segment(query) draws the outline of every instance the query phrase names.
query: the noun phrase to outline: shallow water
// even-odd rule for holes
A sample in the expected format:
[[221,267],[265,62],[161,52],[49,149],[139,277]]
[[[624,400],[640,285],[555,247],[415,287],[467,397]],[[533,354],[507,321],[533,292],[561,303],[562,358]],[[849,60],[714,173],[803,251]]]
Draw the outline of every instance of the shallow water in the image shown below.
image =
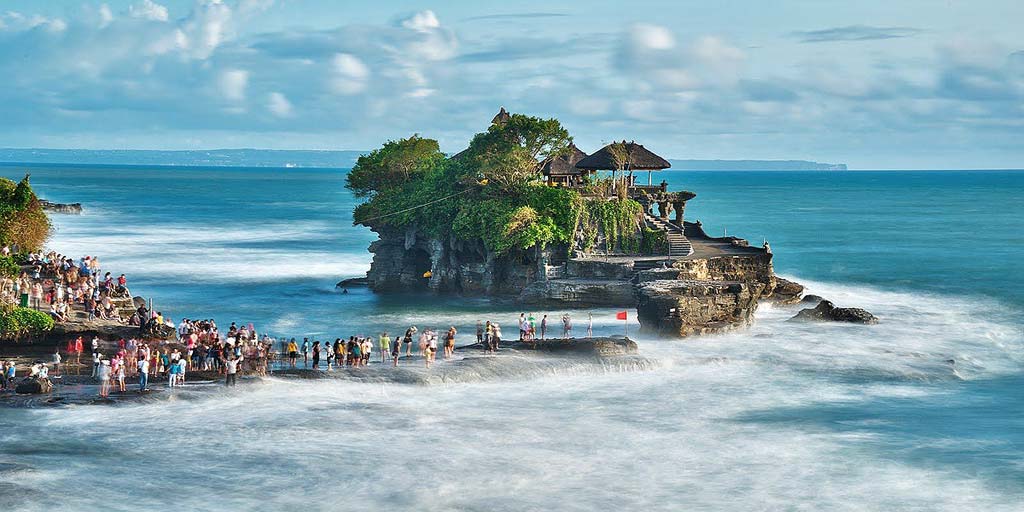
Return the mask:
[[[641,340],[641,353],[659,363],[643,371],[607,372],[566,364],[564,370],[526,376],[512,368],[498,379],[422,386],[274,379],[228,392],[176,391],[171,400],[110,407],[0,410],[0,496],[16,510],[166,507],[173,498],[179,510],[254,509],[366,510],[390,507],[432,510],[604,510],[610,508],[680,510],[1019,510],[1024,494],[1024,328],[1024,278],[1014,265],[1024,253],[1020,228],[1024,175],[1008,173],[678,173],[671,180],[700,194],[686,213],[703,219],[710,232],[771,239],[778,271],[841,305],[865,307],[883,320],[878,326],[791,324],[789,308],[763,306],[750,330],[680,342]],[[383,298],[355,289],[345,296],[332,289],[338,279],[365,271],[372,233],[350,226],[351,197],[342,190],[343,170],[33,168],[33,182],[41,195],[55,201],[82,201],[86,215],[59,218],[55,246],[68,253],[98,254],[108,269],[128,273],[133,291],[156,297],[158,306],[173,316],[215,316],[220,322],[251,321],[277,335],[331,337],[380,330],[455,324],[468,333],[478,317],[514,324],[517,306],[477,299]],[[611,310],[595,310],[595,332],[606,335],[622,331]],[[0,168],[0,175],[17,176],[19,169]],[[588,312],[577,311],[577,330]]]

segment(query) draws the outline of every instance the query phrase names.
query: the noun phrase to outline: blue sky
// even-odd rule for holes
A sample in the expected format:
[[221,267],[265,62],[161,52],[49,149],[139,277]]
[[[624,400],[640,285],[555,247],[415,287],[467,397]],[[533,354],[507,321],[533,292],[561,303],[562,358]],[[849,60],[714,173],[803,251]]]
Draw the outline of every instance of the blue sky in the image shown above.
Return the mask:
[[0,2],[0,147],[186,149],[245,147],[289,149],[368,149],[415,132],[438,139],[446,151],[459,151],[502,105],[512,111],[560,118],[586,152],[614,139],[636,139],[666,157],[709,159],[804,159],[846,163],[855,168],[1024,168],[1024,2],[1016,1],[678,1],[460,1],[196,0],[70,1],[8,0]]

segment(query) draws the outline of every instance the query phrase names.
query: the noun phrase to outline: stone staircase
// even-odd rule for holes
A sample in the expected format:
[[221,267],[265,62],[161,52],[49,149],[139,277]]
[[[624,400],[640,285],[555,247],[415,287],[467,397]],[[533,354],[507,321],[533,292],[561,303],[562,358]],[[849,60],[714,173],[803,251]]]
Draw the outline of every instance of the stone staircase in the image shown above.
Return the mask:
[[669,258],[682,258],[688,256],[694,252],[691,244],[684,234],[682,228],[666,220],[661,219],[645,213],[644,218],[649,227],[666,232],[666,240],[669,246]]

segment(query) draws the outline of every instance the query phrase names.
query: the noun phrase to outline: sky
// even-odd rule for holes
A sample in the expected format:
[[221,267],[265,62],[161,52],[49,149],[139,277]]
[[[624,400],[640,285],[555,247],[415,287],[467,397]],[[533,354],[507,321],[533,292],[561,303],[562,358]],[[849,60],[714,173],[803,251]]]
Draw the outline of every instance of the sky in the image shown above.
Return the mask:
[[502,106],[513,112],[560,119],[584,151],[591,152],[614,140],[633,139],[667,158],[720,159],[807,159],[865,169],[1024,168],[1024,3],[1019,0],[703,1],[544,1],[184,0],[80,1],[0,0],[0,147],[116,149],[189,149],[240,148],[365,150],[414,133],[437,139],[445,152],[459,152]]

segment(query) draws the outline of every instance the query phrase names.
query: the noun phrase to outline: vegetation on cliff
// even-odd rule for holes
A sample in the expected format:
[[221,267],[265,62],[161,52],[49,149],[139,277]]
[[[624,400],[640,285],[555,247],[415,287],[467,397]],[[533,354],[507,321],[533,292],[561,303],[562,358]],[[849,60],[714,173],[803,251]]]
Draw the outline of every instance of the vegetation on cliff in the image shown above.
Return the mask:
[[378,231],[392,230],[413,226],[431,236],[468,241],[481,241],[488,251],[500,255],[514,249],[524,250],[556,243],[588,252],[596,247],[600,237],[607,249],[633,253],[654,245],[641,236],[642,206],[626,197],[587,199],[578,190],[549,186],[542,181],[541,162],[568,152],[572,139],[557,120],[513,114],[473,137],[468,149],[450,158],[441,153],[437,141],[418,136],[388,142],[378,149],[359,158],[348,177],[346,186],[365,201],[354,210],[354,222]]
[[32,251],[40,249],[48,238],[51,232],[51,224],[39,201],[31,187],[28,174],[19,183],[0,177],[0,245],[8,245],[15,246],[22,252]]
[[55,322],[51,316],[43,312],[28,308],[0,302],[0,340],[19,340],[29,336],[34,336],[52,330]]

